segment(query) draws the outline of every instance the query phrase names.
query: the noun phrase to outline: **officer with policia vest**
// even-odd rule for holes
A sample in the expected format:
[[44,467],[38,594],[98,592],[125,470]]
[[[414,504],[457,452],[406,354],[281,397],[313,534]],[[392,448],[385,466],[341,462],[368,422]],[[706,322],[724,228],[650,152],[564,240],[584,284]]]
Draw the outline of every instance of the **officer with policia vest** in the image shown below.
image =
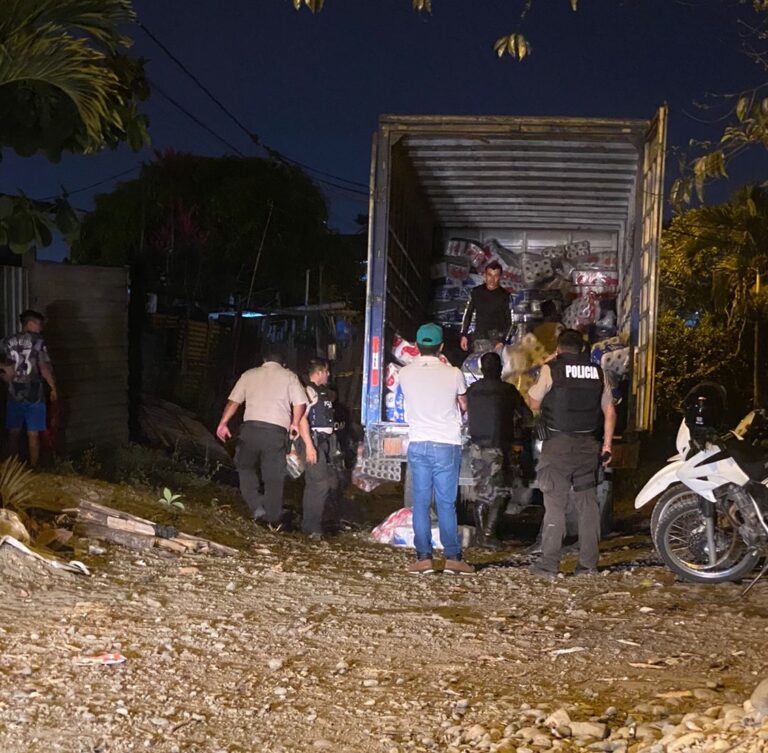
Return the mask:
[[341,479],[341,455],[337,439],[333,391],[328,387],[329,371],[327,363],[320,359],[314,359],[309,362],[308,372],[309,384],[307,388],[309,407],[300,424],[300,432],[305,445],[307,465],[305,471],[305,488],[303,498],[303,508],[302,531],[313,539],[320,540],[325,532],[338,525],[338,497]]
[[540,557],[529,569],[534,575],[551,578],[557,577],[560,565],[562,542],[566,528],[566,510],[570,500],[576,509],[579,541],[579,559],[575,574],[596,574],[599,555],[600,519],[596,489],[599,464],[607,465],[610,461],[616,415],[609,386],[600,367],[591,363],[582,334],[575,330],[565,330],[558,338],[555,358],[543,366],[538,380],[528,392],[528,403],[533,410],[541,410],[541,421],[547,432],[537,470],[537,479],[544,498],[545,513],[542,525],[542,549]]
[[468,418],[474,486],[474,512],[476,528],[476,545],[487,549],[500,549],[503,545],[495,535],[501,513],[511,494],[514,469],[519,467],[519,449],[516,453],[514,448],[522,442],[523,423],[529,423],[531,413],[515,386],[502,381],[502,360],[496,352],[487,352],[480,358],[480,365],[483,378],[472,384],[467,390]]

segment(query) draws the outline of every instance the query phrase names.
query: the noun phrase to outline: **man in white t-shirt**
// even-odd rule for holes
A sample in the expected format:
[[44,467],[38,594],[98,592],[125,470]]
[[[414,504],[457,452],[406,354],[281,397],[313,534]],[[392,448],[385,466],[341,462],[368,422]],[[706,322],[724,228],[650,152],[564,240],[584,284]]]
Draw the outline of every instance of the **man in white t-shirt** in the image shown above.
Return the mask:
[[457,575],[474,574],[474,568],[463,561],[457,523],[456,502],[461,456],[461,411],[466,409],[466,385],[462,371],[438,359],[443,347],[443,330],[438,324],[428,323],[418,329],[416,341],[421,355],[400,371],[399,382],[404,395],[409,426],[408,464],[413,486],[413,527],[417,561],[409,567],[409,572],[420,575],[433,573],[430,509],[434,492],[441,541],[446,559],[444,572]]

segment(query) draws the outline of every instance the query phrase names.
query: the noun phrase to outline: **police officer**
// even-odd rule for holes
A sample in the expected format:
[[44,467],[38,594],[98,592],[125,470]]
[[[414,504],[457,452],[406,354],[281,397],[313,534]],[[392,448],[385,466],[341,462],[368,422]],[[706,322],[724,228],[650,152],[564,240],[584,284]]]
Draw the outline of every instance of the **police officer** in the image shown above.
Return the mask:
[[500,356],[494,352],[487,352],[480,358],[480,366],[484,378],[472,384],[467,391],[469,433],[471,441],[470,448],[474,480],[475,504],[476,544],[482,548],[497,549],[503,545],[496,536],[497,524],[514,482],[515,469],[519,470],[520,443],[522,439],[523,424],[529,422],[531,413],[515,386],[502,381],[502,364]]
[[[579,541],[579,558],[576,574],[596,574],[599,554],[600,520],[596,491],[599,462],[607,465],[610,460],[616,416],[609,387],[600,367],[591,363],[581,333],[566,329],[558,338],[555,358],[543,366],[538,380],[528,392],[528,403],[533,410],[541,410],[548,437],[544,441],[537,471],[537,480],[544,497],[545,514],[542,526],[542,549],[540,559],[529,568],[536,575],[555,578],[559,570],[562,542],[565,532],[566,509],[570,498],[576,509]],[[602,433],[602,450],[598,438]]]
[[244,402],[244,419],[239,433],[236,456],[241,492],[255,520],[281,526],[286,522],[283,505],[284,482],[286,474],[286,452],[289,439],[298,435],[300,422],[306,411],[307,395],[296,374],[286,368],[282,349],[276,345],[269,345],[266,350],[262,366],[244,372],[235,385],[229,397],[216,431],[217,437],[224,443],[232,436],[228,424]]
[[307,389],[309,408],[300,425],[300,432],[305,444],[307,464],[305,472],[305,488],[303,498],[303,508],[302,531],[314,539],[321,539],[326,530],[338,524],[338,496],[341,483],[340,454],[337,438],[333,394],[328,386],[329,368],[323,359],[310,360],[308,371],[309,382]]

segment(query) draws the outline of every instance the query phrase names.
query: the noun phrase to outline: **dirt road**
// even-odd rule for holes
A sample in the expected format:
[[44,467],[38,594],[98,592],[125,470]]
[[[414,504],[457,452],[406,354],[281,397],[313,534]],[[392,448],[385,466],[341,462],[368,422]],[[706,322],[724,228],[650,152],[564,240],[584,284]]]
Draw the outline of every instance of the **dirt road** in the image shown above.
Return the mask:
[[[743,711],[742,703],[768,671],[768,580],[742,601],[738,586],[700,587],[677,583],[656,561],[644,536],[617,537],[604,542],[604,574],[547,582],[530,576],[521,547],[474,558],[485,563],[476,577],[408,576],[406,552],[367,543],[362,533],[347,533],[329,543],[309,543],[297,535],[273,533],[252,527],[250,553],[227,559],[140,554],[116,547],[86,561],[94,572],[91,578],[56,573],[0,549],[0,751],[6,753],[154,751],[288,753],[321,750],[367,752],[581,750],[671,752],[768,750],[768,725]],[[119,666],[78,666],[76,659],[106,651],[121,651],[128,660]]]

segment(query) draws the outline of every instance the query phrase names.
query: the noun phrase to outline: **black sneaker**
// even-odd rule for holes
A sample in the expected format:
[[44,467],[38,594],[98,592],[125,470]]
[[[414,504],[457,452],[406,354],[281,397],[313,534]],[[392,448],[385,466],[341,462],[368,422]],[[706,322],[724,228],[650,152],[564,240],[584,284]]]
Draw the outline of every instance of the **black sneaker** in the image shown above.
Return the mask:
[[573,576],[590,575],[598,575],[599,573],[598,568],[588,568],[580,566],[577,566],[573,572]]
[[547,570],[535,564],[533,564],[528,567],[528,571],[533,575],[537,577],[549,580],[554,580],[558,578],[558,573],[553,571]]

